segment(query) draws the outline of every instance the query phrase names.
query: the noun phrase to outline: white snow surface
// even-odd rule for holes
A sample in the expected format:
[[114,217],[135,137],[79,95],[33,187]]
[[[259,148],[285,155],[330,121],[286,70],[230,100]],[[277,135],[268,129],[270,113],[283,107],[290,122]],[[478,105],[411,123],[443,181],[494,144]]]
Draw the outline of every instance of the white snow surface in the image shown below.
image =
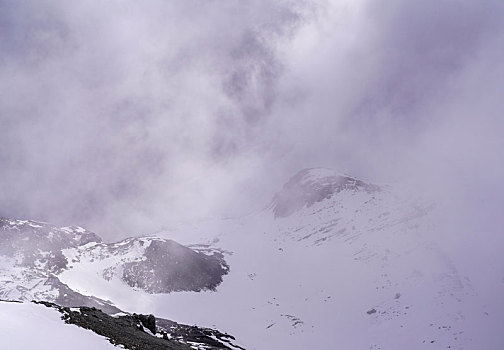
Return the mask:
[[[504,345],[504,310],[496,303],[481,296],[468,275],[436,244],[436,236],[440,233],[435,220],[437,208],[430,203],[388,186],[376,191],[348,188],[320,201],[303,207],[287,217],[275,219],[270,208],[242,218],[181,223],[175,223],[155,235],[189,245],[194,249],[217,250],[223,252],[231,270],[216,292],[180,292],[168,294],[150,294],[129,287],[119,277],[122,273],[116,269],[121,261],[138,258],[146,245],[131,245],[126,255],[107,255],[101,243],[64,251],[71,267],[57,277],[80,293],[111,301],[124,311],[155,315],[182,323],[215,328],[236,336],[238,344],[248,349],[368,349],[372,350],[431,349],[502,350]],[[303,180],[326,182],[330,176],[340,176],[325,169],[309,172]],[[500,283],[501,295],[504,295],[504,283]]]
[[[95,296],[104,295],[108,295],[111,287],[115,290],[121,290],[131,288],[121,279],[122,273],[122,264],[126,262],[138,261],[145,258],[143,254],[145,250],[155,238],[151,237],[142,237],[144,238],[126,239],[112,245],[106,245],[101,243],[95,244],[90,244],[76,248],[62,250],[68,262],[69,269],[64,271],[58,276],[62,282],[68,284],[73,290],[85,295]],[[113,300],[106,297],[105,300]]]
[[84,350],[119,349],[112,345],[106,338],[99,336],[89,330],[84,329],[74,325],[65,324],[61,318],[61,314],[57,310],[38,304],[26,303],[0,302],[0,348],[5,349],[28,350],[48,350],[61,349]]
[[[61,279],[72,288],[114,302],[119,308],[133,312],[151,313],[183,323],[214,327],[236,336],[239,344],[248,349],[473,349],[499,350],[496,344],[504,344],[503,317],[478,295],[467,276],[461,275],[454,263],[435,244],[436,227],[428,217],[435,208],[429,203],[394,191],[388,187],[382,187],[380,191],[370,192],[357,189],[347,189],[319,202],[304,207],[288,217],[275,219],[269,209],[239,219],[213,220],[189,223],[176,223],[156,235],[175,240],[183,244],[193,244],[193,250],[204,247],[223,250],[231,271],[216,292],[192,292],[152,295],[126,287],[119,279],[103,280],[100,263],[82,261],[61,275]],[[309,173],[303,180],[323,182],[335,174],[327,170],[317,170]]]

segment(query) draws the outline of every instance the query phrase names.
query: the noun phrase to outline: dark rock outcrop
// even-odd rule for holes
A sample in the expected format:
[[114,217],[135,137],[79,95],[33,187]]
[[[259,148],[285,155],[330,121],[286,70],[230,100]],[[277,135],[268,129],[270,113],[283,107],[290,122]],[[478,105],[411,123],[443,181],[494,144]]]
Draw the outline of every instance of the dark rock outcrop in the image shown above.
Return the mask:
[[131,315],[123,313],[118,316],[111,316],[94,307],[82,307],[74,308],[64,307],[48,302],[35,302],[57,310],[62,313],[62,318],[66,323],[75,325],[92,331],[97,334],[106,337],[113,345],[120,345],[127,349],[144,350],[189,350],[195,347],[214,350],[244,349],[232,343],[236,338],[212,329],[183,325],[169,320],[156,318],[152,315],[133,314]]

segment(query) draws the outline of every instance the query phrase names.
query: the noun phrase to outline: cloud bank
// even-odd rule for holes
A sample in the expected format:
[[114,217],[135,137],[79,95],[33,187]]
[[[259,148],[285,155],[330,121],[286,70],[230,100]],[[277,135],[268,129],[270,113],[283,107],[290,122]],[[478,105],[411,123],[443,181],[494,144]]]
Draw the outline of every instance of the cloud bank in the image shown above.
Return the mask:
[[261,208],[288,177],[302,168],[314,166],[331,167],[375,182],[409,181],[423,192],[428,191],[452,209],[449,223],[464,218],[467,231],[485,221],[485,232],[496,232],[504,191],[502,157],[504,124],[502,96],[504,36],[504,6],[501,2],[447,1],[275,1],[158,1],[63,2],[65,1],[0,1],[0,163],[0,212],[1,216],[40,219],[63,224],[81,224],[111,237],[155,230],[168,220],[210,216],[235,215]]

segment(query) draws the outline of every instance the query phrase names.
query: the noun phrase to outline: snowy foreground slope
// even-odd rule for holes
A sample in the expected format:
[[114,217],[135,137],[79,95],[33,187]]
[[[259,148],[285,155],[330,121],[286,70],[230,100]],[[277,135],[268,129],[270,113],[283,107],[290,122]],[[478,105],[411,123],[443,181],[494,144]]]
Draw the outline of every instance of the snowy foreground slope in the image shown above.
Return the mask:
[[[33,349],[75,348],[80,349],[92,346],[98,349],[116,347],[139,350],[143,349],[156,350],[218,350],[241,349],[232,344],[233,337],[214,330],[184,325],[165,319],[160,319],[150,315],[119,313],[111,315],[93,307],[65,307],[46,301],[21,302],[5,301],[0,300],[0,309],[2,317],[0,324],[2,332],[9,332],[8,336],[0,337],[0,344],[3,348],[24,350]],[[38,322],[45,323],[37,326]],[[110,344],[105,345],[104,340]],[[96,341],[101,338],[101,342]]]
[[105,349],[118,349],[108,342],[104,337],[100,337],[91,331],[74,326],[65,325],[60,318],[61,316],[59,312],[53,309],[40,305],[32,303],[24,303],[0,302],[0,341],[2,349],[64,349],[85,350],[94,349],[98,350]]
[[[435,220],[439,215],[435,206],[390,186],[378,186],[326,169],[309,169],[298,173],[277,193],[266,209],[243,218],[182,223],[176,223],[155,234],[160,238],[147,237],[128,240],[112,245],[95,242],[61,248],[66,265],[53,273],[59,282],[75,293],[123,310],[173,319],[183,323],[215,328],[234,335],[241,346],[247,349],[467,349],[504,349],[504,313],[493,300],[485,300],[457,262],[437,242],[436,237],[440,232]],[[191,253],[179,247],[172,251],[166,245],[154,264],[145,249],[158,240],[165,243],[174,240],[191,248]],[[174,266],[169,257],[189,268],[183,268],[191,283],[182,283],[183,279],[170,286],[171,277],[161,271]],[[43,296],[34,292],[38,289],[11,288],[5,281],[0,292],[12,296],[16,293]],[[208,271],[206,257],[211,257],[214,268]],[[24,287],[26,278],[19,277],[18,286]],[[130,270],[134,277],[134,282],[128,279]]]

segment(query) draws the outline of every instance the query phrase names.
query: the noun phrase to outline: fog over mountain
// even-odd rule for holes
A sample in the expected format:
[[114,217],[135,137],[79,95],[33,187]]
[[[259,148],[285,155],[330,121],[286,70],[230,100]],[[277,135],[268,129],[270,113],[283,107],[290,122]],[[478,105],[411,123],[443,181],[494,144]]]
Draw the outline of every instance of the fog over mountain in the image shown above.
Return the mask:
[[383,5],[370,1],[155,1],[71,2],[49,1],[0,1],[0,40],[1,190],[0,213],[7,217],[27,217],[63,224],[83,224],[115,237],[155,229],[168,220],[209,216],[239,215],[260,208],[286,177],[307,166],[327,166],[375,181],[414,180],[444,193],[443,198],[479,196],[459,210],[481,213],[482,203],[488,216],[500,203],[503,172],[499,155],[503,137],[501,90],[504,10],[502,2],[444,1],[390,1]]
[[504,105],[502,98],[504,75],[504,1],[461,1],[263,0],[85,1],[0,1],[0,217],[47,221],[59,226],[80,225],[97,232],[106,242],[160,230],[174,220],[193,220],[197,218],[239,216],[262,209],[284,182],[303,168],[328,167],[373,183],[396,183],[431,199],[440,210],[437,219],[443,228],[436,240],[464,270],[473,274],[473,283],[487,299],[498,300],[496,285],[504,283],[502,211],[504,207]]

